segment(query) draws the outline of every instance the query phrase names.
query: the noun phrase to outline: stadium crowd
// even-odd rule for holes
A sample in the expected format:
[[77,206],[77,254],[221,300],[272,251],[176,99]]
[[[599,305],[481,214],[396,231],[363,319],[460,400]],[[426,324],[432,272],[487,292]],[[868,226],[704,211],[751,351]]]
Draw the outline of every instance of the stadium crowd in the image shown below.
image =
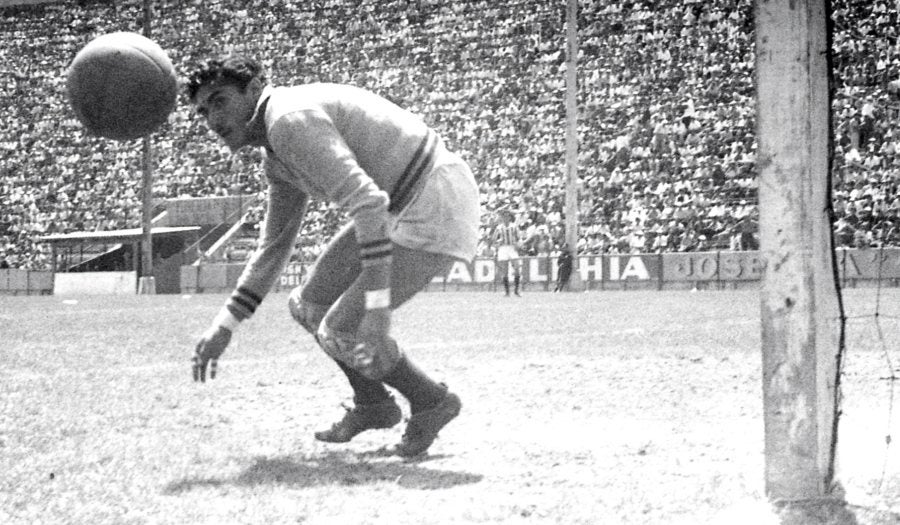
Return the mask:
[[[345,82],[367,87],[422,115],[473,167],[483,193],[482,255],[492,254],[490,234],[498,209],[512,210],[525,234],[527,255],[554,254],[564,242],[565,214],[564,12],[561,3],[544,0],[387,0],[189,0],[154,2],[152,37],[166,49],[180,73],[209,52],[242,51],[261,58],[275,84],[318,81]],[[757,248],[752,4],[751,0],[584,0],[579,7],[579,253],[648,252]],[[136,227],[140,220],[141,147],[137,141],[118,143],[86,136],[67,107],[64,72],[75,53],[94,36],[116,30],[141,31],[141,3],[137,0],[89,0],[0,9],[0,86],[4,125],[0,130],[0,255],[12,267],[44,268],[48,254],[39,237],[51,233]],[[900,91],[900,48],[897,44],[898,3],[885,0],[839,0],[834,2],[835,149],[833,190],[838,244],[849,246],[900,245],[900,200],[897,177],[900,160],[900,133],[894,131]],[[264,193],[257,151],[233,155],[203,134],[209,133],[182,100],[162,130],[154,135],[154,199]],[[320,206],[310,213],[300,246],[303,257],[313,256],[339,223],[340,211]],[[263,217],[257,208],[247,218],[251,231]]]

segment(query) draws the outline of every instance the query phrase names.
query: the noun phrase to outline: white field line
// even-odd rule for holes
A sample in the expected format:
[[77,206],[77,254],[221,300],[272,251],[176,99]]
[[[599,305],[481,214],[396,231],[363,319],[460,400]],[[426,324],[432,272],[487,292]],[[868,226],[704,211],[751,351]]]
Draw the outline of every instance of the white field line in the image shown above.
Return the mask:
[[[516,337],[503,337],[481,338],[447,341],[435,341],[406,344],[402,346],[411,350],[437,350],[484,347],[488,346],[533,345],[548,341],[582,339],[605,339],[615,336],[639,336],[650,332],[650,330],[635,327],[631,328],[604,330],[586,330],[574,332],[535,334],[522,334]],[[189,371],[192,352],[188,346],[184,353],[184,360],[156,363],[94,368],[89,370],[62,370],[52,373],[44,373],[22,368],[10,368],[0,369],[0,378],[4,377],[21,380],[36,380],[51,377],[82,376],[104,372],[118,374],[153,373],[180,368]],[[227,352],[219,367],[251,367],[273,362],[274,358],[231,358]],[[723,329],[725,325],[733,326],[756,323],[755,319],[725,320],[717,319],[696,327],[699,328],[712,326],[717,329]],[[305,361],[307,357],[314,354],[296,352],[276,357],[279,362],[298,362]],[[653,328],[652,332],[682,326],[682,323],[667,323]],[[308,343],[312,348],[315,344],[311,338]]]

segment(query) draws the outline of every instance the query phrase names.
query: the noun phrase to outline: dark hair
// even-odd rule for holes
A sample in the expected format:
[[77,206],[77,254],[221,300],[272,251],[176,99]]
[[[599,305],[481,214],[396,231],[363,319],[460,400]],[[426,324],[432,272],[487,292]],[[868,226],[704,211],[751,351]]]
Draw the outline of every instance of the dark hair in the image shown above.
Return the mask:
[[203,86],[215,82],[235,85],[241,89],[245,88],[253,79],[258,78],[265,83],[266,77],[261,65],[252,58],[240,55],[226,55],[210,59],[195,69],[189,76],[186,87],[189,100],[193,101],[198,91]]

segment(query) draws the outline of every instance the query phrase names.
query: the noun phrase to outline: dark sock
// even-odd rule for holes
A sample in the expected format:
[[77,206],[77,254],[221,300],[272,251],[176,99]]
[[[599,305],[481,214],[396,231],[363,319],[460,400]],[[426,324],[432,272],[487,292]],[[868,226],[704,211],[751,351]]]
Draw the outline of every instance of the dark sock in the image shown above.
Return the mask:
[[510,287],[509,279],[505,277],[503,279],[503,283],[506,295],[509,295]]
[[347,377],[354,392],[354,403],[358,405],[369,405],[379,403],[386,400],[390,397],[388,391],[380,381],[373,380],[364,376],[358,371],[352,368],[339,360],[335,359],[335,361]]
[[445,386],[431,379],[404,355],[394,368],[383,379],[384,383],[394,388],[402,394],[410,402],[410,411],[414,414],[434,407],[445,398],[447,390]]

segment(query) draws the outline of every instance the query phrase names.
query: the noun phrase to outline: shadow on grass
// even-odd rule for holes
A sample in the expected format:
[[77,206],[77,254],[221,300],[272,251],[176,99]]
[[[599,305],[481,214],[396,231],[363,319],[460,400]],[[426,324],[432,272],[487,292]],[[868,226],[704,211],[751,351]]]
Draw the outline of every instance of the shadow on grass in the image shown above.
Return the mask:
[[388,482],[404,488],[423,490],[435,490],[480,482],[483,475],[428,468],[422,465],[434,457],[405,461],[394,458],[388,461],[369,461],[370,458],[385,457],[377,453],[356,454],[349,452],[329,452],[323,455],[308,457],[285,456],[273,458],[257,457],[252,465],[233,478],[190,478],[172,482],[165,486],[163,493],[171,495],[178,494],[202,487],[280,485],[298,488],[333,485],[352,486]]

